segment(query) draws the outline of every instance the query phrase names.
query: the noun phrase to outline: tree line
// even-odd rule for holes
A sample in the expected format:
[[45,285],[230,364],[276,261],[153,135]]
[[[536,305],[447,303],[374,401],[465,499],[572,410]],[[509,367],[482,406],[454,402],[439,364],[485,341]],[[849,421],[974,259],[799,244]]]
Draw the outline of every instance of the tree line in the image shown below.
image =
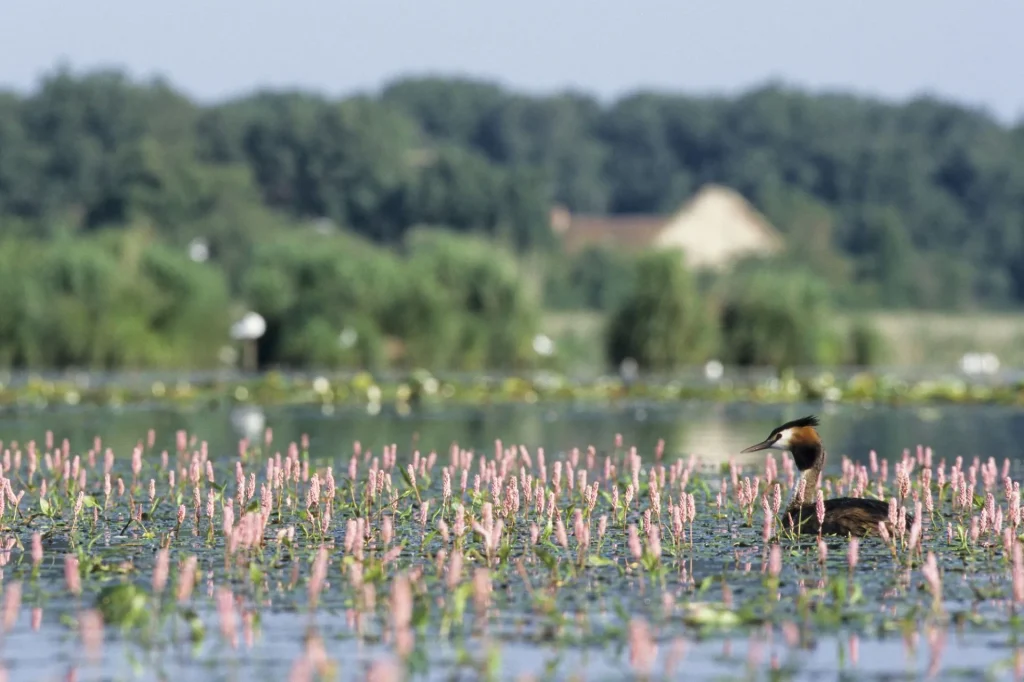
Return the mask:
[[[402,339],[388,353],[393,361],[476,365],[524,360],[540,307],[616,309],[637,291],[633,258],[595,248],[568,260],[548,226],[548,211],[557,202],[576,212],[640,213],[673,211],[707,181],[733,186],[763,211],[788,240],[786,263],[797,264],[832,303],[844,307],[1012,307],[1024,301],[1024,126],[1004,126],[986,113],[924,97],[899,105],[851,95],[814,95],[771,83],[732,98],[641,92],[605,105],[582,92],[530,97],[485,81],[450,78],[399,79],[374,92],[333,99],[305,92],[264,91],[213,105],[197,105],[165,81],[137,82],[114,70],[75,74],[62,67],[44,77],[32,94],[0,93],[0,259],[5,259],[11,312],[1,323],[2,359],[14,364],[214,362],[189,344],[205,344],[206,315],[228,317],[243,306],[267,310],[268,332],[259,352],[266,363],[371,362],[372,338]],[[719,304],[745,281],[737,273],[733,284],[697,285]],[[210,261],[193,264],[186,248],[198,239],[206,245]],[[337,343],[338,327],[362,330],[354,347]],[[491,333],[489,325],[505,318],[519,327]],[[731,318],[718,307],[719,330],[726,334]],[[459,319],[439,319],[451,306],[462,306]]]

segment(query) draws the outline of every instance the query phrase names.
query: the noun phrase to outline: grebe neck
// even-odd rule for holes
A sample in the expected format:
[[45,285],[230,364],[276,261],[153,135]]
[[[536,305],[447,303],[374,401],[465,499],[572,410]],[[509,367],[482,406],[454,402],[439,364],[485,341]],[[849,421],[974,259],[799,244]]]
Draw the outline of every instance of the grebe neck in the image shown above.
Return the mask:
[[[819,445],[808,445],[793,449],[793,460],[801,471],[800,478],[795,481],[786,509],[791,510],[803,504],[814,503],[825,458],[824,449]],[[802,503],[797,499],[801,480],[804,484],[804,490]]]

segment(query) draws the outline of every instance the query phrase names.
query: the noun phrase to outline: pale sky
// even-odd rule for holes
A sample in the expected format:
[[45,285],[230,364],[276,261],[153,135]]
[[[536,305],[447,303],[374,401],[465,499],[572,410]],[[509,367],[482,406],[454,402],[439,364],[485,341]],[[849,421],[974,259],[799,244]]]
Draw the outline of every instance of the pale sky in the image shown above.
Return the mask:
[[813,89],[839,89],[899,99],[926,92],[985,107],[1005,120],[1024,118],[1024,3],[1019,0],[844,0],[701,0],[517,0],[506,2],[479,0],[289,0],[141,0],[0,0],[0,89],[33,90],[40,76],[64,60],[76,71],[102,66],[122,66],[135,76],[164,75],[177,87],[200,101],[218,100],[263,86],[314,89],[333,96],[370,89],[399,76],[432,73],[483,76],[521,90],[534,92],[573,87],[607,99],[642,87],[687,92],[735,92],[774,78]]

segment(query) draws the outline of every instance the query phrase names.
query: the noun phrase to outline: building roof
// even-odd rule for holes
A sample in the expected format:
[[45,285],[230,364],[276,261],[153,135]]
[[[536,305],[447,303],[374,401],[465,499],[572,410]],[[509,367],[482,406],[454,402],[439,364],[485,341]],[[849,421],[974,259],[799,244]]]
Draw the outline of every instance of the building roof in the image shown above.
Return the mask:
[[598,245],[615,248],[626,248],[630,250],[639,250],[652,245],[667,223],[669,216],[633,214],[627,215],[603,215],[580,214],[571,216],[568,226],[560,231],[566,249],[570,252],[576,252],[587,246]]
[[667,248],[682,248],[687,255],[687,262],[694,267],[720,267],[743,255],[769,255],[784,249],[784,242],[776,228],[740,194],[733,189],[717,185],[706,185],[679,211],[655,237],[652,246]]
[[641,214],[619,215],[571,215],[563,208],[553,209],[551,217],[552,229],[561,235],[566,249],[571,253],[591,245],[634,251],[652,247],[678,247],[684,249],[688,263],[697,266],[718,267],[740,255],[750,253],[772,254],[784,247],[783,239],[767,219],[736,191],[719,185],[710,184],[704,186],[683,206],[672,215]]

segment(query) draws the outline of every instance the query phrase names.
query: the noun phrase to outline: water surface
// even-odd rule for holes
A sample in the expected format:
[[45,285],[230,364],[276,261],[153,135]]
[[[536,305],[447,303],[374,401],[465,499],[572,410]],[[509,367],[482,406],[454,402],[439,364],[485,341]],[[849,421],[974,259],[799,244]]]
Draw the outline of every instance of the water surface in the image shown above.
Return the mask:
[[[915,603],[926,603],[917,569],[896,569],[885,547],[867,542],[861,547],[864,601],[846,611],[852,623],[829,629],[802,628],[799,642],[790,640],[781,627],[800,620],[794,601],[820,579],[845,572],[845,540],[830,540],[827,566],[817,567],[814,547],[786,554],[777,616],[765,624],[722,632],[694,632],[679,614],[688,601],[722,602],[726,581],[737,609],[748,599],[763,600],[761,527],[702,513],[689,548],[680,548],[684,568],[657,579],[591,566],[557,592],[557,609],[565,619],[554,631],[549,618],[539,616],[510,568],[496,571],[495,599],[502,606],[482,628],[475,624],[458,641],[437,638],[438,622],[428,623],[422,679],[477,679],[480,661],[493,645],[501,679],[623,679],[632,675],[623,614],[643,615],[656,633],[655,678],[670,668],[676,677],[713,679],[918,679],[930,672],[944,676],[1012,678],[1024,661],[1018,633],[1005,614],[1006,566],[998,548],[965,557],[951,549],[943,554],[946,612],[975,613],[981,621],[965,629],[901,631],[895,619],[890,630],[878,630],[880,612],[924,623]],[[778,423],[810,413],[819,413],[834,472],[842,455],[867,463],[870,450],[895,464],[907,449],[930,446],[936,459],[1008,458],[1017,465],[1024,436],[1024,412],[1002,407],[877,408],[810,405],[782,406],[689,404],[605,408],[563,406],[505,406],[449,409],[406,415],[294,408],[196,412],[86,408],[2,416],[0,434],[5,447],[34,440],[41,448],[49,429],[58,444],[69,438],[72,455],[88,451],[97,436],[118,454],[117,472],[129,479],[130,450],[154,429],[157,441],[151,453],[174,448],[176,431],[184,430],[206,443],[219,480],[230,479],[226,494],[231,496],[240,436],[262,443],[266,427],[272,429],[271,453],[308,436],[312,466],[332,466],[340,481],[357,441],[375,454],[395,443],[400,461],[436,450],[444,463],[452,443],[491,456],[497,439],[506,447],[520,444],[533,454],[543,447],[551,461],[573,448],[612,452],[617,433],[648,462],[663,439],[666,462],[694,453],[711,469],[762,438]],[[11,527],[26,551],[15,549],[4,563],[4,581],[22,580],[24,607],[1,645],[0,662],[10,679],[102,679],[287,680],[309,637],[320,638],[340,680],[365,679],[370,666],[393,658],[392,644],[385,635],[388,593],[381,586],[375,618],[360,619],[340,568],[345,517],[334,521],[331,573],[316,615],[305,614],[303,583],[288,592],[289,563],[267,568],[266,589],[245,586],[246,575],[225,579],[223,538],[207,540],[205,519],[194,535],[187,520],[174,549],[200,555],[203,578],[196,590],[196,609],[208,635],[196,645],[177,639],[154,650],[108,628],[101,661],[90,663],[68,619],[88,605],[96,587],[120,579],[97,575],[80,598],[66,593],[61,556],[69,547],[59,531],[46,541],[46,558],[36,578],[26,573],[30,527]],[[122,534],[124,509],[113,514],[90,551],[110,565],[129,560],[139,569],[130,580],[146,587],[152,574],[156,540],[131,529]],[[230,648],[220,637],[213,587],[231,583],[244,606],[260,618],[251,640]],[[424,531],[411,518],[395,535],[409,543],[410,562],[428,566],[441,541],[435,536],[419,556]],[[611,529],[601,554],[621,557],[626,543],[624,529]],[[544,585],[545,571],[535,562],[528,568],[536,590]],[[763,454],[742,460],[750,474],[761,473]],[[157,533],[167,533],[176,500],[162,520],[151,523]],[[37,631],[31,624],[30,608],[43,609]],[[440,582],[431,587],[434,599],[449,598]],[[692,588],[708,576],[715,581],[698,595]],[[942,533],[929,533],[929,546],[942,547]],[[301,555],[303,582],[308,577],[308,552]],[[668,617],[661,608],[665,598],[675,600]],[[148,454],[145,466],[157,468],[156,454]],[[978,599],[978,589],[1002,592]]]
[[725,461],[748,445],[761,441],[776,424],[808,414],[818,414],[822,422],[820,430],[833,463],[843,454],[863,463],[873,449],[881,459],[891,459],[919,445],[931,446],[940,457],[977,456],[1018,459],[1024,454],[1024,410],[1005,406],[869,407],[812,404],[802,405],[714,404],[696,403],[636,405],[623,407],[502,405],[474,408],[453,407],[401,416],[390,410],[374,415],[355,408],[325,412],[315,407],[279,408],[240,407],[230,410],[184,412],[167,409],[140,409],[72,408],[0,416],[0,441],[41,441],[47,429],[59,440],[66,438],[81,447],[89,447],[95,435],[117,450],[133,446],[152,428],[165,448],[173,445],[176,430],[183,429],[207,442],[214,456],[235,456],[239,437],[262,440],[264,428],[272,428],[274,440],[281,448],[307,434],[321,457],[331,452],[348,457],[356,440],[372,451],[395,443],[403,456],[415,450],[446,452],[454,442],[463,448],[492,453],[496,440],[552,452],[591,445],[605,451],[619,434],[644,455],[653,452],[659,440],[664,440],[666,456],[696,454],[707,459]]

